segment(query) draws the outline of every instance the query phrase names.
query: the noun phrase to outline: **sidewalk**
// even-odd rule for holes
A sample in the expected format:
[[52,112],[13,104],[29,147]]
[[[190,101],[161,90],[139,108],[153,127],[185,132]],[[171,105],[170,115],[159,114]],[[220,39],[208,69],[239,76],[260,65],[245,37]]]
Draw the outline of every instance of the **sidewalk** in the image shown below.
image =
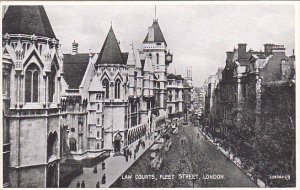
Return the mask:
[[[145,136],[141,139],[145,141],[145,148],[140,147],[135,160],[133,154],[131,158],[128,158],[128,162],[126,162],[125,158],[122,154],[122,156],[111,156],[106,159],[105,160],[105,168],[106,169],[102,170],[101,162],[97,164],[97,168],[98,172],[97,173],[93,173],[94,167],[90,168],[83,168],[83,173],[72,180],[68,187],[71,188],[76,188],[76,184],[78,180],[80,183],[84,180],[86,189],[87,188],[96,188],[96,183],[100,181],[100,188],[107,188],[113,184],[136,160],[150,147],[151,147],[155,139],[154,138],[154,133],[153,133],[150,138],[151,139],[145,140]],[[101,184],[101,180],[104,173],[106,176],[106,184]],[[135,143],[130,146],[134,147],[138,142],[137,140]]]
[[219,145],[219,144],[214,142],[210,137],[198,128],[198,131],[204,135],[210,142],[216,146],[217,146],[218,150],[220,151],[227,157],[242,171],[256,184],[259,186],[257,187],[266,187],[264,183],[259,179],[258,178],[256,182],[255,183],[254,179],[251,174],[243,169],[242,166],[241,160],[237,157],[233,157],[235,156],[224,149],[220,146]]

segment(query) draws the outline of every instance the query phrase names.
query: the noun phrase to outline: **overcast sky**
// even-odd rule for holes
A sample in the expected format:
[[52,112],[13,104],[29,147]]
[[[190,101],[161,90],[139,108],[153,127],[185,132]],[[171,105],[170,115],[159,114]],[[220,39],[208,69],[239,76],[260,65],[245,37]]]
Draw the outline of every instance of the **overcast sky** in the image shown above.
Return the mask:
[[[157,10],[158,21],[169,48],[175,57],[168,71],[178,74],[185,74],[186,67],[192,67],[194,84],[199,86],[203,84],[204,80],[211,74],[216,73],[218,67],[224,67],[226,55],[225,51],[232,51],[235,46],[236,48],[238,43],[247,43],[247,49],[259,50],[263,48],[263,43],[272,43],[285,45],[287,54],[291,55],[295,45],[295,13],[294,6],[290,5],[265,5],[261,4],[257,5],[158,5]],[[121,43],[121,51],[128,51],[129,44],[133,42],[135,46],[141,48],[142,43],[148,31],[148,27],[152,25],[154,14],[154,5],[99,5],[61,6],[47,5],[45,8],[55,33],[57,37],[61,42],[64,53],[70,53],[72,40],[76,40],[79,44],[79,52],[83,53],[87,53],[91,47],[92,52],[99,52],[102,46],[111,24],[111,22],[117,38]]]

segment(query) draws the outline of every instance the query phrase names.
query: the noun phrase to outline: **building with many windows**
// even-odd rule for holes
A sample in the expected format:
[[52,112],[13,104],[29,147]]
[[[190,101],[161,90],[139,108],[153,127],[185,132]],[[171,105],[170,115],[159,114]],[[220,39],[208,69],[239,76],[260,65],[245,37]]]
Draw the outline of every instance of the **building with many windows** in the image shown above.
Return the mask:
[[120,48],[112,27],[109,30],[103,45],[99,53],[78,53],[78,43],[72,42],[72,54],[62,54],[61,46],[53,30],[43,6],[9,6],[3,18],[3,57],[2,61],[3,91],[3,131],[4,185],[14,187],[58,187],[67,180],[62,176],[63,167],[70,159],[85,165],[89,165],[96,162],[105,153],[112,155],[122,155],[125,149],[131,149],[133,144],[146,134],[160,131],[164,125],[167,114],[167,69],[172,60],[172,55],[167,50],[167,44],[156,19],[155,18],[143,42],[143,50],[137,50],[132,44],[129,52],[122,52]]

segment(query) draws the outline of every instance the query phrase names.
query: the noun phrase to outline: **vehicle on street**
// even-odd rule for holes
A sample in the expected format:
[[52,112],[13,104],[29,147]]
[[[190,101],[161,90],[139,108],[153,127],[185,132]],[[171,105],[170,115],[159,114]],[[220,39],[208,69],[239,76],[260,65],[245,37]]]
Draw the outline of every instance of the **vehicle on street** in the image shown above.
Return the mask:
[[159,170],[162,164],[163,160],[163,150],[164,144],[160,143],[155,143],[150,149],[150,165],[152,169]]
[[174,135],[177,135],[178,133],[178,127],[174,127],[176,128],[172,129],[172,132],[170,132]]

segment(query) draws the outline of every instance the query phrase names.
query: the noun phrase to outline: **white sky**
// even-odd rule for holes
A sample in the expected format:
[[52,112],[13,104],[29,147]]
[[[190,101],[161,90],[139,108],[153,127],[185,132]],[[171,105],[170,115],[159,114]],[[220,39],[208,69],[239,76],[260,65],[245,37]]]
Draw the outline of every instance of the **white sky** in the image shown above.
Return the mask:
[[[252,4],[248,5],[218,5],[158,5],[157,10],[158,22],[160,26],[168,45],[168,49],[174,54],[174,61],[170,66],[169,71],[174,73],[176,68],[176,74],[185,74],[186,67],[192,67],[194,84],[200,86],[210,74],[216,73],[218,67],[224,67],[226,55],[225,51],[232,51],[235,46],[236,48],[238,43],[247,43],[247,50],[251,49],[258,50],[263,49],[263,44],[268,43],[272,43],[285,45],[286,49],[287,55],[291,55],[295,45],[295,10],[293,5],[265,5],[261,4],[257,5]],[[71,44],[75,39],[79,44],[79,52],[83,53],[87,53],[91,47],[92,52],[99,52],[105,39],[112,21],[113,28],[117,38],[121,43],[121,49],[123,52],[128,50],[128,46],[132,41],[136,47],[140,47],[148,31],[148,27],[151,26],[154,16],[154,5],[74,5],[62,6],[47,5],[45,8],[55,33],[57,37],[61,42],[64,53],[71,53]]]

